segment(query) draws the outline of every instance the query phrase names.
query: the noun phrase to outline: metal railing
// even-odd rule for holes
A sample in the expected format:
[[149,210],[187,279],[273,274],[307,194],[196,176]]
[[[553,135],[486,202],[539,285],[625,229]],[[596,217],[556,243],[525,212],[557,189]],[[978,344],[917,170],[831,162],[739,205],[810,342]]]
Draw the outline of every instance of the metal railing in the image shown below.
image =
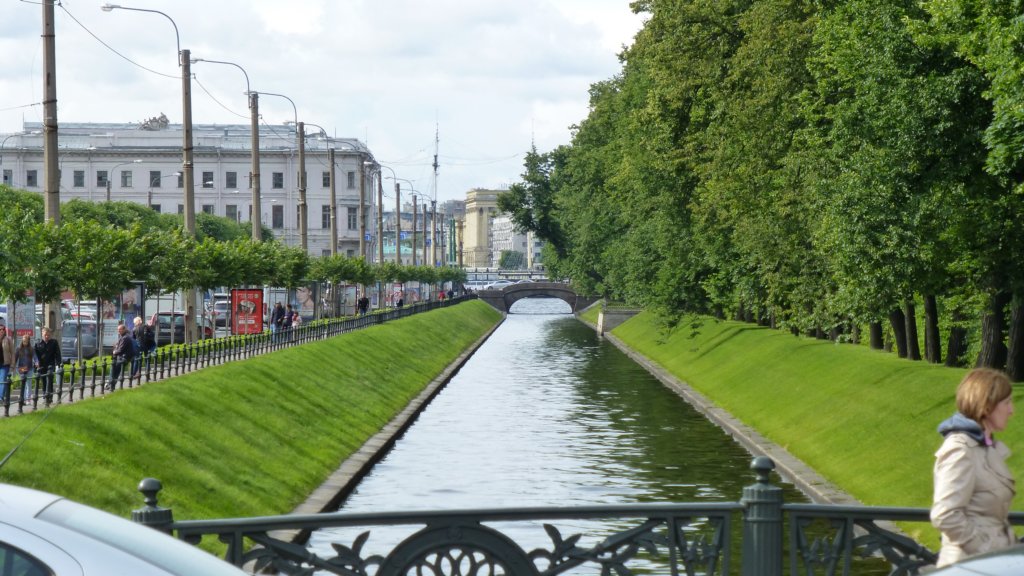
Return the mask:
[[[779,576],[787,572],[792,576],[870,574],[917,575],[936,562],[937,554],[900,532],[889,522],[929,522],[929,509],[783,503],[781,489],[768,482],[775,463],[763,455],[752,460],[757,482],[745,488],[740,502],[620,505],[540,508],[289,515],[213,520],[174,521],[172,511],[158,506],[159,481],[145,478],[138,489],[145,495],[146,506],[133,512],[132,519],[197,545],[206,536],[213,536],[226,545],[225,560],[255,573],[266,571],[287,574],[325,573],[363,576],[500,574],[522,576],[552,576],[566,572],[609,575],[656,574]],[[329,552],[315,551],[302,543],[312,530],[326,530],[331,539]],[[1024,525],[1024,514],[1012,514],[1011,523]],[[742,561],[738,571],[733,559],[738,552]],[[382,539],[371,539],[383,531]]]
[[[452,305],[477,297],[472,293],[449,299],[417,303],[402,307],[380,310],[360,316],[321,320],[275,332],[205,339],[195,343],[164,346],[149,354],[141,354],[134,360],[120,363],[108,356],[101,359],[62,364],[55,369],[37,370],[25,375],[9,372],[0,397],[0,414],[6,417],[55,404],[68,403],[120,389],[136,387],[148,382],[166,379],[207,367],[258,356],[270,352],[328,338],[367,327]],[[111,376],[116,372],[117,376],[111,384]]]

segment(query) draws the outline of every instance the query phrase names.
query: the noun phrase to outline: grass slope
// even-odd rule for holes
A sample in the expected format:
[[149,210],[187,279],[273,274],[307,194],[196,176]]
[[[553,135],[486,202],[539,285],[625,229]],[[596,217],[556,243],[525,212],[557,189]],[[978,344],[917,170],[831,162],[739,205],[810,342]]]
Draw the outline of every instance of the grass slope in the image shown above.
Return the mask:
[[[668,336],[660,332],[653,316],[643,312],[612,331],[622,341],[653,360],[776,443],[783,446],[842,489],[869,505],[927,507],[931,504],[933,454],[941,442],[935,426],[955,410],[955,388],[966,371],[905,360],[867,348],[793,336],[780,331],[742,323],[706,319],[700,327],[681,326]],[[999,436],[1011,447],[1024,452],[1024,424],[1012,421],[1008,429]],[[927,529],[916,536],[934,544],[938,537]],[[1020,456],[1010,457],[1010,470],[1020,470]],[[1024,506],[1024,494],[1018,493],[1013,509]]]
[[[61,494],[123,516],[143,503],[135,487],[143,477],[155,477],[163,482],[160,505],[172,507],[177,520],[289,513],[370,436],[379,430],[455,358],[500,320],[500,315],[484,302],[473,301],[248,360],[214,367],[133,390],[59,407],[0,472],[1,481]],[[3,454],[23,439],[42,417],[43,412],[0,420],[0,450]]]

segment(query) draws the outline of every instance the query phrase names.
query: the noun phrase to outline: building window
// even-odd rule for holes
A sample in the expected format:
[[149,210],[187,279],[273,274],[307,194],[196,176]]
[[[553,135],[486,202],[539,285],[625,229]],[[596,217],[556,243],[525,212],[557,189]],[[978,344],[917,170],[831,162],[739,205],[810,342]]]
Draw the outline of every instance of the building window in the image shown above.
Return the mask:
[[3,183],[9,185],[12,183],[12,170],[8,169],[3,169]]
[[283,172],[272,172],[272,189],[283,189],[284,177]]
[[325,258],[331,256],[331,252],[330,249],[322,249],[321,254],[321,256]]
[[26,170],[26,187],[38,187],[38,174],[37,170]]
[[202,188],[214,188],[214,173],[211,171],[203,171],[202,174]]
[[346,256],[349,258],[354,258],[355,254],[353,249],[348,249],[346,252]]
[[229,189],[236,189],[238,185],[237,184],[237,172],[231,171],[225,173],[225,187]]
[[150,171],[149,176],[150,188],[160,188],[162,185],[161,181],[162,179],[161,173],[158,171]]
[[97,187],[105,188],[108,183],[108,172],[105,170],[98,170],[96,174],[96,183]]
[[122,188],[132,188],[132,176],[133,172],[130,170],[122,170],[120,174],[120,180]]
[[239,216],[238,209],[237,205],[232,205],[230,204],[225,206],[225,217],[233,221],[239,221]]
[[347,230],[356,230],[357,228],[358,216],[357,209],[354,207],[347,207]]
[[284,207],[280,205],[272,205],[272,228],[277,229],[282,229],[284,226]]
[[182,204],[178,204],[177,207],[177,214],[179,215],[183,215],[184,213],[184,205]]
[[356,175],[354,171],[347,171],[347,189],[355,189],[355,175]]
[[184,186],[184,177],[183,173],[179,172],[178,174],[177,172],[177,188],[182,189]]
[[152,204],[151,206],[152,210],[156,212],[157,213],[161,213],[161,205],[159,204]]
[[325,189],[330,187],[330,172],[325,170],[322,174],[322,185]]
[[77,188],[81,188],[85,186],[85,170],[75,170],[73,173],[73,187]]
[[331,205],[322,205],[322,229],[330,229],[330,211]]
[[209,204],[205,204],[203,205],[202,206],[202,212],[212,215],[214,214],[214,205]]

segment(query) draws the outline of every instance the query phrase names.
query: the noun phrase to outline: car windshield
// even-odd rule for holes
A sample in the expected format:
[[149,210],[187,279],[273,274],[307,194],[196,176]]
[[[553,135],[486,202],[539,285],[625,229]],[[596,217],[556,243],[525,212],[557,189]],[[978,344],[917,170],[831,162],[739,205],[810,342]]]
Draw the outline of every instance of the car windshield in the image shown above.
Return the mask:
[[226,575],[237,576],[244,572],[208,553],[158,531],[96,509],[67,500],[62,499],[56,501],[37,515],[39,519],[77,532],[85,536],[105,543],[143,560],[172,574],[191,575],[200,574],[210,576]]

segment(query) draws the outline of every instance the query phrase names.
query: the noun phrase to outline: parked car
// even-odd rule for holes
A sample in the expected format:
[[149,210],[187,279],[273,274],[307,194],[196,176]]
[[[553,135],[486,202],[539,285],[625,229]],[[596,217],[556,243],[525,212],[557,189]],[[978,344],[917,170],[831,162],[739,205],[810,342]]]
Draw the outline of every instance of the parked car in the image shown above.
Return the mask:
[[98,352],[97,325],[95,320],[65,320],[62,324],[60,345],[63,358],[69,361],[77,361],[78,342],[81,334],[81,359],[88,359],[96,356]]
[[185,342],[185,314],[182,310],[174,312],[161,312],[157,313],[157,322],[155,326],[157,346],[164,346],[173,343],[180,344]]
[[212,318],[215,327],[226,327],[230,325],[230,301],[217,299],[213,303],[210,315]]
[[63,576],[84,576],[92,574],[125,574],[159,576],[185,575],[228,576],[245,575],[243,571],[209,553],[157,530],[52,494],[7,484],[0,484],[0,556],[3,560],[3,574],[15,574],[27,576],[45,576],[55,574]]
[[514,284],[515,282],[508,280],[501,279],[493,281],[486,285],[484,289],[491,290],[499,290],[507,286]]
[[[173,343],[180,344],[185,342],[185,314],[182,310],[172,312],[157,312],[156,338],[157,346],[163,346]],[[196,316],[196,323],[200,338],[213,338],[215,334],[215,328],[213,320],[209,317]]]

